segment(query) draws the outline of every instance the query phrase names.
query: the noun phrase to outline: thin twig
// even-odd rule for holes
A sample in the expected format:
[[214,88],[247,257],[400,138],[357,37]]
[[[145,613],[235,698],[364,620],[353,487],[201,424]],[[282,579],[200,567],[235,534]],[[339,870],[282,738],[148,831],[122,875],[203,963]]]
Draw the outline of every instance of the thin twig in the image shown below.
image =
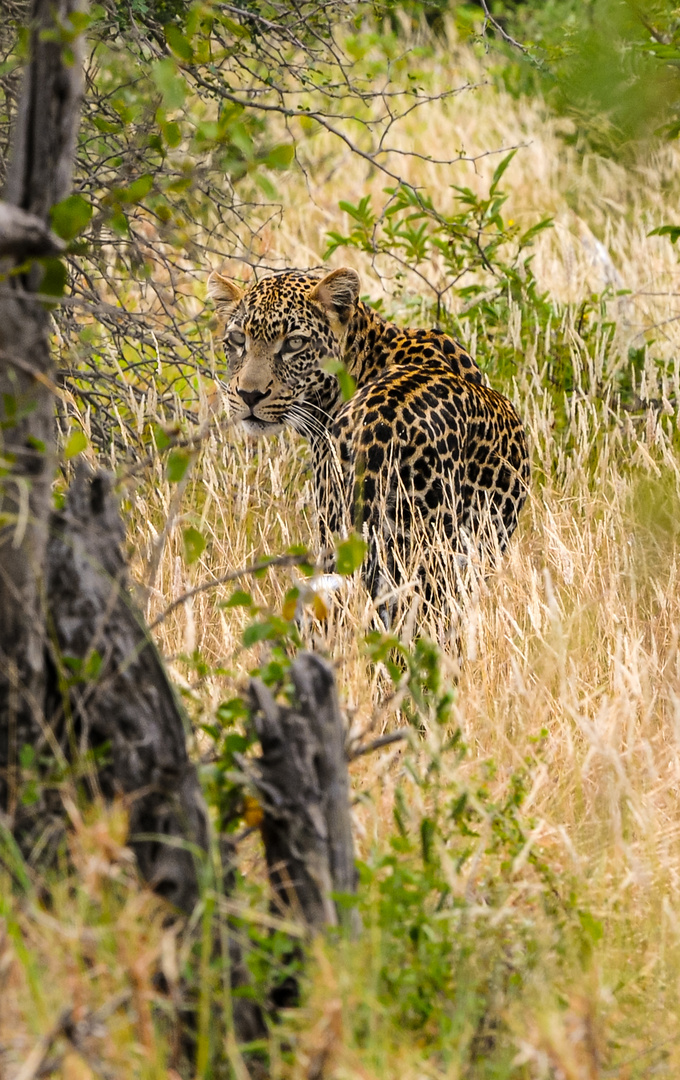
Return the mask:
[[507,33],[501,25],[491,14],[488,7],[487,0],[480,0],[483,9],[485,14],[485,21],[491,24],[504,40],[519,50],[538,64],[538,62],[529,49],[516,40]]
[[[89,1058],[82,1045],[82,1038],[90,1033],[97,1026],[109,1018],[130,999],[131,991],[123,991],[115,996],[94,1012],[87,1012],[80,1021],[75,1021],[73,1007],[64,1008],[53,1026],[38,1042],[31,1052],[14,1080],[35,1080],[39,1077],[47,1075],[61,1066],[65,1055],[61,1054],[47,1062],[47,1057],[53,1045],[59,1037],[65,1037],[82,1054]],[[101,1075],[110,1075],[108,1070],[104,1070],[98,1062]]]
[[386,734],[377,738],[366,745],[353,748],[348,752],[348,760],[352,761],[359,757],[370,753],[399,741],[406,740],[412,733],[412,728],[402,728],[390,733]]
[[267,569],[307,565],[315,569],[315,565],[310,559],[309,554],[305,552],[300,554],[286,554],[276,557],[263,559],[249,566],[233,571],[195,587],[178,597],[149,625],[152,630],[161,623],[179,606],[185,603],[197,595],[210,590],[220,585],[228,583],[249,575],[254,575]]
[[57,1020],[50,1030],[41,1038],[30,1053],[14,1080],[34,1080],[38,1075],[42,1065],[47,1057],[54,1042],[64,1034],[73,1021],[73,1009],[69,1007],[61,1012]]

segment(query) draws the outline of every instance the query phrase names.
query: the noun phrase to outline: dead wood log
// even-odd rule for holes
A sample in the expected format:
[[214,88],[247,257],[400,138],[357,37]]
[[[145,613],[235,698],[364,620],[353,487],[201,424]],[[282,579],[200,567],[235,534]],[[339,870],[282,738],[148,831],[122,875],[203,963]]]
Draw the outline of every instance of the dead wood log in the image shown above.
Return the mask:
[[332,893],[354,893],[357,885],[350,816],[349,782],[345,750],[345,727],[338,701],[333,670],[327,662],[312,654],[304,653],[292,664],[290,674],[295,690],[295,706],[280,705],[259,678],[251,681],[250,692],[257,733],[262,747],[262,756],[256,760],[250,773],[263,805],[264,817],[261,827],[270,879],[280,903],[298,913],[313,932],[348,921],[347,911],[333,900]]
[[[55,371],[49,345],[49,312],[37,297],[44,269],[38,263],[8,277],[0,295],[0,827],[10,829],[26,857],[45,858],[58,847],[64,828],[61,788],[76,772],[94,795],[126,798],[132,843],[143,876],[180,909],[191,912],[199,895],[198,863],[208,855],[208,817],[195,768],[188,759],[183,716],[161,661],[129,594],[122,548],[123,530],[107,476],[81,471],[71,488],[64,511],[52,513],[52,484],[56,467]],[[29,60],[15,118],[10,165],[0,213],[0,252],[4,270],[33,256],[55,254],[63,245],[49,230],[50,209],[69,194],[82,93],[81,39],[67,32],[71,17],[84,10],[82,0],[31,0]],[[236,1034],[245,1042],[264,1033],[256,1005],[242,1001],[235,1003]],[[37,784],[38,800],[29,804],[21,798],[21,759],[27,747],[44,783]],[[240,953],[234,941],[228,943],[234,983],[242,977]]]

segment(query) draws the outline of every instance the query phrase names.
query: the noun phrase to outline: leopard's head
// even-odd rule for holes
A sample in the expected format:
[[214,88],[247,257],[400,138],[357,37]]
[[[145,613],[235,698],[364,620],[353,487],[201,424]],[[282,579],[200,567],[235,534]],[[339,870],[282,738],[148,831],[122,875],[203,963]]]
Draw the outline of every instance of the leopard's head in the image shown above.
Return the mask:
[[224,328],[224,350],[228,365],[227,392],[232,417],[253,434],[274,433],[287,424],[305,432],[337,402],[339,395],[337,377],[323,367],[329,360],[342,358],[347,328],[359,294],[359,277],[353,269],[340,268],[321,278],[313,272],[291,270],[265,278],[245,288],[213,271],[208,280],[208,293],[215,302],[217,313]]

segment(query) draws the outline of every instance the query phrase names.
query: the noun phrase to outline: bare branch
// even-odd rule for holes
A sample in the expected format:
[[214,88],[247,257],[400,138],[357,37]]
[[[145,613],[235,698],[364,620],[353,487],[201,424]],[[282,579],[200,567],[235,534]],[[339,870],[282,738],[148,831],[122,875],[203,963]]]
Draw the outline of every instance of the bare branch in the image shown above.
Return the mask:
[[176,608],[190,600],[195,596],[227,583],[238,580],[246,576],[256,575],[270,569],[298,566],[316,567],[309,554],[305,552],[300,554],[286,554],[271,558],[264,558],[249,566],[238,569],[195,587],[175,599],[150,625],[150,630],[154,628],[165,620]]
[[42,219],[33,214],[28,213],[9,203],[0,201],[0,257],[13,256],[22,259],[31,256],[53,255],[62,252],[65,247],[63,241],[50,230]]
[[374,739],[370,743],[353,747],[348,756],[350,761],[397,742],[406,740],[413,733],[411,728],[402,728]]
[[487,0],[480,0],[480,2],[485,14],[485,23],[488,22],[499,34],[505,41],[515,47],[525,55],[535,60],[530,50],[525,46],[513,38],[506,32],[502,26],[491,14],[489,10]]

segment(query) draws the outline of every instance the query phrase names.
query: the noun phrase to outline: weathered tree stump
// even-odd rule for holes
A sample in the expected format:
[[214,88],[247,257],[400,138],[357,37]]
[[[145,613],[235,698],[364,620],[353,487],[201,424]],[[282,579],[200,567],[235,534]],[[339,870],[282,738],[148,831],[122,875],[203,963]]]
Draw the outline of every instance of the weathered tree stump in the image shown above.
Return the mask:
[[304,653],[292,664],[290,673],[296,696],[295,706],[280,705],[259,679],[251,680],[250,692],[257,732],[263,752],[249,772],[263,804],[264,818],[261,827],[270,879],[280,903],[298,913],[312,932],[347,921],[346,910],[334,902],[331,893],[354,893],[357,885],[350,816],[349,782],[345,749],[345,726],[339,707],[333,670],[327,662],[312,654]]

